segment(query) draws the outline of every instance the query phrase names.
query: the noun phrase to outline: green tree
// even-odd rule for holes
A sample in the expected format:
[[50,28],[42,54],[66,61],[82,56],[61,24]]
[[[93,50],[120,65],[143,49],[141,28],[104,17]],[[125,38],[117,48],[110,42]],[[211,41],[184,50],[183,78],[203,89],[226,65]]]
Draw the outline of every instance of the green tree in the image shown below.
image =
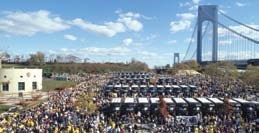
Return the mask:
[[82,111],[86,111],[87,114],[91,114],[95,112],[97,108],[96,103],[94,103],[93,99],[95,95],[95,93],[94,92],[90,92],[87,94],[83,93],[78,96],[77,99],[76,106]]
[[258,83],[259,79],[259,67],[257,66],[255,66],[249,65],[246,70],[241,76],[241,79],[246,83],[252,86],[253,88],[258,89],[259,89],[259,81]]
[[203,71],[204,73],[209,75],[211,76],[215,76],[225,79],[237,79],[239,77],[239,73],[236,67],[233,63],[229,62],[219,62],[215,63],[212,63],[207,65],[203,67]]

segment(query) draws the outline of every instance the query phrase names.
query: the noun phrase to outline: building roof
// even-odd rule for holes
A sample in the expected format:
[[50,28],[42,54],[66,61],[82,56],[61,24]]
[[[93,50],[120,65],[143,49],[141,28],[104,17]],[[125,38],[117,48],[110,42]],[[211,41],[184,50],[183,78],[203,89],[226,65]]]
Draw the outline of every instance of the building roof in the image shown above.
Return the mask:
[[222,104],[225,103],[217,98],[207,98],[210,100],[215,103],[220,104]]
[[196,99],[202,103],[205,103],[210,104],[211,102],[205,98],[198,98]]
[[183,98],[173,98],[176,103],[186,103]]
[[163,100],[167,103],[174,103],[171,98],[163,98]]
[[134,98],[125,98],[124,104],[125,103],[134,103]]
[[200,103],[198,101],[193,98],[185,98],[186,101],[190,103]]
[[159,102],[159,98],[150,98],[151,103],[158,103]]
[[111,104],[112,103],[121,103],[121,98],[112,98]]
[[138,98],[138,102],[141,103],[149,103],[147,98],[140,97],[142,98]]

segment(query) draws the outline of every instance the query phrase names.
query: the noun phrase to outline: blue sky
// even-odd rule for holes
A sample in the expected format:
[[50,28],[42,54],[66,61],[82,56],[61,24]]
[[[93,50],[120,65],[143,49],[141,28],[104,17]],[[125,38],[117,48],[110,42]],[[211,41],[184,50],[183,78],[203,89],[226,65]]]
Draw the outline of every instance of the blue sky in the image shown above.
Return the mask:
[[141,0],[137,1],[129,0],[118,1],[112,0],[67,0],[63,1],[57,0],[28,0],[24,1],[12,0],[8,0],[0,2],[0,49],[7,51],[13,55],[22,54],[28,55],[37,51],[41,51],[51,56],[56,55],[74,54],[82,58],[89,58],[91,62],[102,62],[106,61],[123,62],[129,61],[133,58],[146,62],[149,66],[171,64],[173,63],[173,52],[179,52],[181,57],[184,55],[188,45],[188,38],[191,37],[193,26],[196,20],[197,10],[198,5],[214,4],[219,5],[219,9],[231,16],[247,24],[258,24],[259,19],[257,15],[259,0],[163,0]]

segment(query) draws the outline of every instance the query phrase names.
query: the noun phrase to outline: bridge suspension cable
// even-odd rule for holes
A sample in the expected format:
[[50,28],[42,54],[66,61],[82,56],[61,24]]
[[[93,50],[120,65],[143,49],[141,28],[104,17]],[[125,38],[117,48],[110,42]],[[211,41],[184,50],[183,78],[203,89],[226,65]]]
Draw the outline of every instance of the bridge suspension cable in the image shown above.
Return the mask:
[[188,46],[187,50],[183,59],[184,62],[186,58],[186,57],[189,52],[191,45],[193,41],[193,39],[197,29],[197,21],[196,21],[194,29],[192,34],[191,39]]
[[251,26],[245,24],[227,15],[221,11],[218,11],[220,14],[229,19],[243,26],[255,31],[259,32],[259,29],[257,29]]
[[217,23],[221,26],[228,30],[241,37],[248,40],[257,44],[259,44],[259,41],[253,39],[240,33],[239,33],[236,31],[232,29],[227,26],[226,26],[220,22],[218,21],[217,21],[205,12],[203,13],[211,19],[215,21],[217,22],[215,23]]

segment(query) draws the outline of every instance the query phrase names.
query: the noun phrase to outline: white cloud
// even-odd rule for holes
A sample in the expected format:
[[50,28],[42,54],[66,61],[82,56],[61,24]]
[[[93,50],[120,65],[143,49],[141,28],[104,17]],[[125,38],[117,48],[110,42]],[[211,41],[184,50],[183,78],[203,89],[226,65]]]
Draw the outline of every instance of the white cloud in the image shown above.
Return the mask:
[[38,10],[40,11],[32,12],[20,12],[22,11],[14,12],[8,12],[5,17],[1,18],[0,21],[0,31],[5,32],[16,35],[20,35],[31,36],[39,32],[48,33],[50,33],[64,30],[70,28],[70,26],[63,20],[59,17],[53,17],[53,16],[49,11],[43,10]]
[[108,22],[103,25],[99,25],[88,22],[83,20],[84,19],[79,18],[72,20],[72,24],[81,28],[87,31],[103,35],[110,37],[112,37],[118,33],[123,32],[125,32],[125,27],[120,23]]
[[198,10],[198,5],[193,5],[188,8],[189,11],[193,11]]
[[110,21],[111,22],[106,22],[103,24],[96,24],[86,21],[81,18],[74,19],[71,23],[71,24],[79,27],[89,32],[92,32],[98,34],[104,35],[108,37],[112,37],[118,34],[123,32],[130,31],[138,32],[142,30],[143,28],[143,24],[137,19],[139,19],[143,16],[141,14],[132,12],[122,13],[122,11],[116,11],[117,14],[119,14],[119,18],[114,22]]
[[184,3],[179,3],[180,8],[181,7],[190,6],[192,4],[190,2],[186,2]]
[[127,28],[136,32],[137,32],[143,29],[143,25],[140,21],[136,20],[141,17],[141,15],[137,13],[127,12],[129,13],[125,13],[119,14],[119,17],[118,22],[120,22],[124,24],[124,26],[125,24]]
[[170,24],[170,30],[173,34],[174,33],[185,30],[190,28],[191,25],[191,21],[187,20],[181,20],[179,21],[172,21]]
[[195,15],[191,13],[183,13],[181,14],[176,14],[177,17],[179,17],[184,20],[191,20],[195,18]]
[[73,35],[67,34],[65,36],[64,34],[64,39],[73,41],[77,40],[77,37]]
[[234,3],[239,7],[247,6],[246,5],[246,4],[239,2]]
[[170,44],[176,44],[177,42],[177,40],[171,40],[166,43]]
[[199,4],[201,0],[193,0],[191,1],[195,4]]
[[107,48],[91,47],[87,47],[85,48],[77,50],[80,52],[78,53],[85,54],[93,56],[108,56],[106,55],[111,56],[124,56],[130,53],[132,51],[128,48],[124,47],[119,47]]
[[156,57],[158,55],[156,53],[145,51],[140,51],[139,54],[145,57]]
[[66,52],[70,50],[66,48],[65,48],[63,48],[59,49],[63,52]]
[[127,38],[123,40],[122,43],[123,45],[128,46],[131,44],[132,44],[133,40],[131,38]]

